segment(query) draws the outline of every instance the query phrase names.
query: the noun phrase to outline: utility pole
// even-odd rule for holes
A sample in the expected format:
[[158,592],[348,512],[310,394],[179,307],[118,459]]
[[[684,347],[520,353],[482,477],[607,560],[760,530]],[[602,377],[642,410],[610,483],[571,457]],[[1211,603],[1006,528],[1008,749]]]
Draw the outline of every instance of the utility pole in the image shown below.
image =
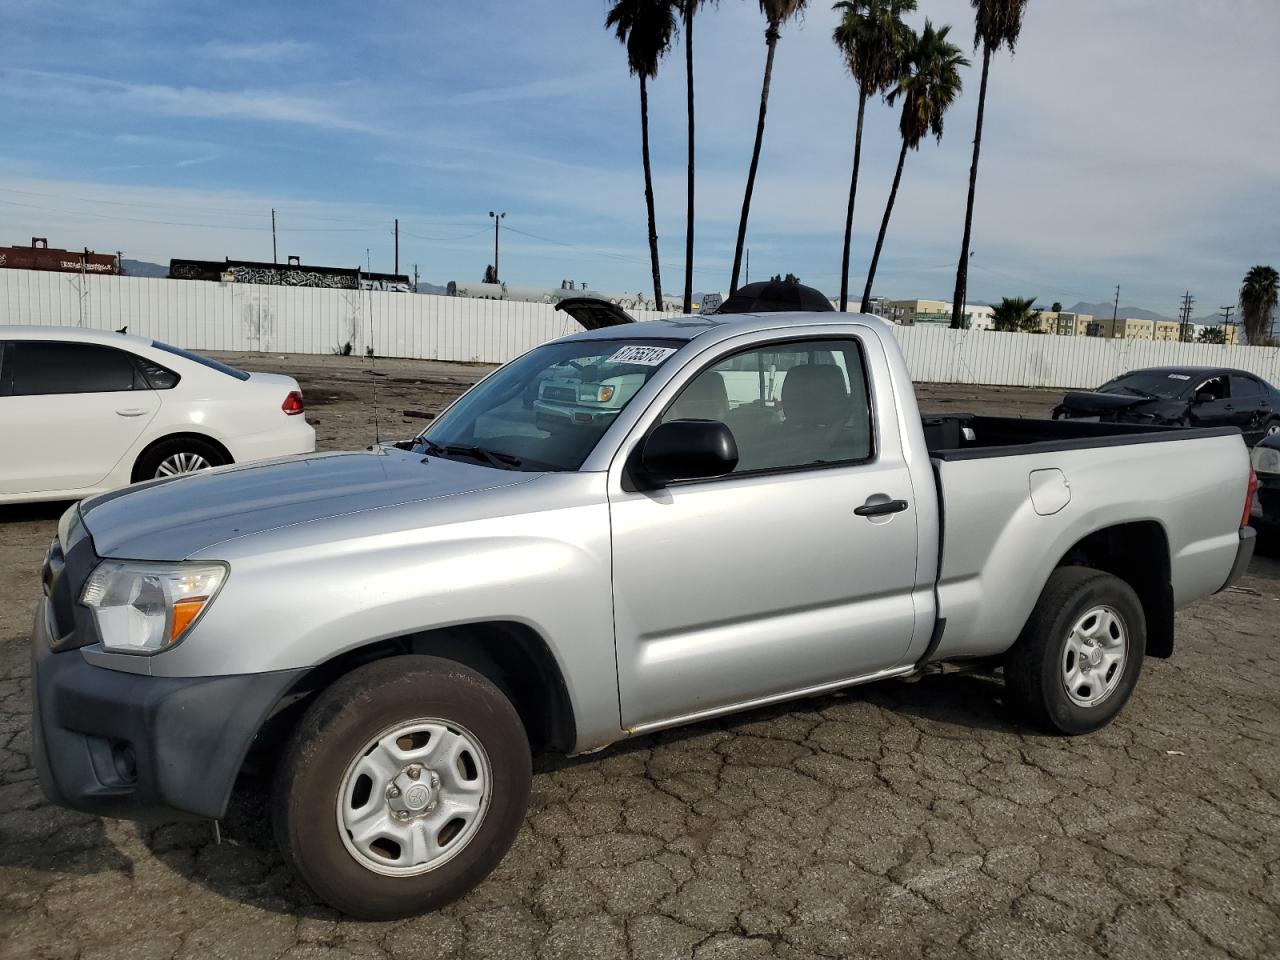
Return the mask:
[[278,265],[277,246],[276,215],[276,211],[272,207],[271,211],[272,229],[273,263]]
[[1229,333],[1233,326],[1233,322],[1230,315],[1235,311],[1235,305],[1227,305],[1220,307],[1223,317],[1222,329],[1223,331],[1223,343],[1224,347],[1229,345]]
[[1194,299],[1188,290],[1183,296],[1181,309],[1179,337],[1180,341],[1187,342],[1189,338],[1189,334],[1191,327],[1191,313],[1194,302]]
[[494,239],[494,279],[495,283],[500,283],[499,262],[499,231],[500,221],[506,216],[506,212],[496,212],[491,210],[488,215],[494,219],[494,226],[495,230]]
[[1120,295],[1120,286],[1117,284],[1113,311],[1113,331],[1112,335],[1114,336],[1114,326],[1118,318],[1118,307]]
[[413,292],[418,293],[419,273],[418,264],[414,263],[413,279]]
[[366,272],[371,273],[371,261],[370,248],[366,246]]
[[744,285],[750,282],[749,279],[749,247],[745,249],[745,261],[746,259],[745,268],[746,266],[745,273]]
[[395,244],[394,269],[394,274],[399,274],[399,222],[397,217],[394,222]]

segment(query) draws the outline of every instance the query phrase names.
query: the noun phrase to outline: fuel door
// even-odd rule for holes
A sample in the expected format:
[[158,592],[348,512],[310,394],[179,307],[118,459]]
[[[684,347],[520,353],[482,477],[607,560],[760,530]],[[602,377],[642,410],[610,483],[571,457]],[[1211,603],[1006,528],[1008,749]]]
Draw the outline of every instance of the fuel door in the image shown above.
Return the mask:
[[1029,490],[1034,509],[1038,515],[1048,516],[1058,513],[1069,503],[1071,498],[1070,485],[1062,471],[1056,468],[1033,470],[1029,474]]

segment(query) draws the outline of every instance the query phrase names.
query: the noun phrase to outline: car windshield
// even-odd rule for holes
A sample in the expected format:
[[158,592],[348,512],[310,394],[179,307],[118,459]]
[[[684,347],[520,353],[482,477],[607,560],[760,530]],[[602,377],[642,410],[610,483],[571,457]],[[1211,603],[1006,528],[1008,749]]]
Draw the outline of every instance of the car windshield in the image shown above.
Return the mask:
[[1145,397],[1152,399],[1177,399],[1183,397],[1191,387],[1192,375],[1175,371],[1141,371],[1125,374],[1106,383],[1097,392]]
[[493,373],[459,399],[449,410],[417,438],[414,449],[432,455],[475,462],[498,468],[531,471],[577,471],[605,431],[638,392],[680,346],[679,342],[634,339],[568,341],[540,346]]

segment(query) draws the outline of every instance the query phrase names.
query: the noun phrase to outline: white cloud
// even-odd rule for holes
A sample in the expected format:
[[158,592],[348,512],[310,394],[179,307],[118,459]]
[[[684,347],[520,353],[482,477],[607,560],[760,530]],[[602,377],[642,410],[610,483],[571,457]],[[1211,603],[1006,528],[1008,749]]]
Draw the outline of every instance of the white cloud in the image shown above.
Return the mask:
[[217,59],[236,61],[249,61],[272,63],[295,59],[311,52],[311,44],[289,38],[280,40],[255,42],[209,41],[203,48],[208,55]]

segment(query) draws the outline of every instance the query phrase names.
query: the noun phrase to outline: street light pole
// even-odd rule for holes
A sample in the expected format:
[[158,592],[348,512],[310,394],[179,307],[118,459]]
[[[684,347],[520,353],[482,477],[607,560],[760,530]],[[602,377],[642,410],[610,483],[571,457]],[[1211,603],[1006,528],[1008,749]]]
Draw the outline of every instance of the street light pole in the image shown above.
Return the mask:
[[494,281],[500,283],[499,264],[499,227],[501,219],[505,218],[506,212],[499,212],[489,211],[489,216],[494,219],[495,225],[494,254]]

